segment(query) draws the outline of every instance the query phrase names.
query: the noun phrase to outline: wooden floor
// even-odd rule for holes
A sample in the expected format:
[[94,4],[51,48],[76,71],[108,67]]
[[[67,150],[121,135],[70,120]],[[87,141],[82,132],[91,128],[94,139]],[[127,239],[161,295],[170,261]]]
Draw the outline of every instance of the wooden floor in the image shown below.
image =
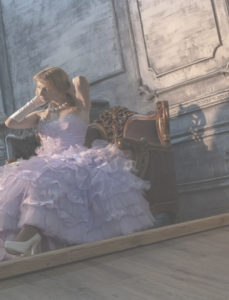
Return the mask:
[[229,300],[229,226],[174,239],[92,259],[85,261],[34,273],[3,280],[0,283],[0,300],[75,300],[165,300],[170,299],[183,300]]

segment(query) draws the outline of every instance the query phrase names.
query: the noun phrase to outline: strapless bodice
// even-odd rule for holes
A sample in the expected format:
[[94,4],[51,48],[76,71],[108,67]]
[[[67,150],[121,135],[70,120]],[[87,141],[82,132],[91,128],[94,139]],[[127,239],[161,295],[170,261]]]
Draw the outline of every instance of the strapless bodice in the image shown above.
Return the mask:
[[64,117],[60,118],[56,120],[46,120],[41,118],[37,127],[39,135],[41,139],[41,143],[43,147],[43,150],[49,150],[47,148],[53,147],[54,152],[58,151],[58,147],[61,152],[62,151],[69,148],[71,146],[77,145],[82,146],[84,145],[87,128],[88,124],[74,115],[73,114],[69,114]]

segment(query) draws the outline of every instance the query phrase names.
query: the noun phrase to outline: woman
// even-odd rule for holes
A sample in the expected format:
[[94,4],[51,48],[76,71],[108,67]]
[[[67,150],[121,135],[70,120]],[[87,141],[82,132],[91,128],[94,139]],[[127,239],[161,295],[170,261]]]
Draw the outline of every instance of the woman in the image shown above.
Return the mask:
[[[93,149],[88,149],[83,146],[88,125],[90,108],[89,85],[85,77],[77,77],[73,79],[73,84],[69,81],[69,77],[62,69],[52,67],[39,72],[34,78],[37,84],[36,97],[8,118],[5,123],[9,128],[28,128],[36,126],[41,139],[41,146],[37,151],[37,155],[27,160],[21,160],[14,164],[1,168],[0,191],[0,212],[1,216],[0,237],[5,243],[5,252],[3,246],[0,250],[0,259],[10,258],[14,255],[23,254],[30,250],[33,255],[41,239],[41,235],[46,236],[71,245],[104,239],[123,234],[127,234],[152,227],[154,219],[149,210],[148,204],[142,195],[144,189],[149,188],[148,184],[131,173],[132,162],[124,156],[123,152],[119,150],[112,144],[105,147],[96,145]],[[49,103],[47,109],[30,112],[45,103]],[[13,233],[19,233],[13,240]]]

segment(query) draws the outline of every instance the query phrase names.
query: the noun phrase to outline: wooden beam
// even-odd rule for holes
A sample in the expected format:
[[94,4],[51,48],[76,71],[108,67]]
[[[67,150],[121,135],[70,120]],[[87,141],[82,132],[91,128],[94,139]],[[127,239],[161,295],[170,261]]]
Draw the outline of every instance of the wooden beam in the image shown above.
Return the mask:
[[147,230],[129,235],[122,236],[97,242],[79,245],[66,248],[54,251],[47,252],[29,257],[24,257],[3,262],[0,263],[0,279],[6,278],[17,275],[39,270],[74,262],[110,253],[128,249],[161,241],[207,230],[224,226],[229,225],[229,213],[186,222],[154,229]]

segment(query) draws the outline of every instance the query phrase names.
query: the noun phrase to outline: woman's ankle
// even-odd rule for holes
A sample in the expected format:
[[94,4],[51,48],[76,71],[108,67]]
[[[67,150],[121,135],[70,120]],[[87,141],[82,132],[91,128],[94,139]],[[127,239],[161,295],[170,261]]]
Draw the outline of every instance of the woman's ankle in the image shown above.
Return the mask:
[[16,236],[15,241],[18,242],[22,242],[27,241],[33,237],[36,233],[39,233],[39,229],[37,227],[25,224],[22,228],[18,235]]

